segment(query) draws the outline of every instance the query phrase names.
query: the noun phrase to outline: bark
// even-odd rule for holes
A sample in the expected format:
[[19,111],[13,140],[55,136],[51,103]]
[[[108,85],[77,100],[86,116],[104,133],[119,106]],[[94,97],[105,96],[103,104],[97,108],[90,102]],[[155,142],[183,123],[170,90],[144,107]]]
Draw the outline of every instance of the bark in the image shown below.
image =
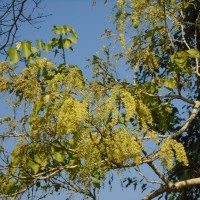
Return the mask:
[[187,187],[193,187],[199,185],[200,185],[200,176],[199,178],[195,178],[184,181],[180,181],[175,183],[171,183],[168,185],[161,187],[153,192],[147,196],[142,199],[144,200],[150,200],[156,197],[165,192],[167,192],[179,190],[183,189]]

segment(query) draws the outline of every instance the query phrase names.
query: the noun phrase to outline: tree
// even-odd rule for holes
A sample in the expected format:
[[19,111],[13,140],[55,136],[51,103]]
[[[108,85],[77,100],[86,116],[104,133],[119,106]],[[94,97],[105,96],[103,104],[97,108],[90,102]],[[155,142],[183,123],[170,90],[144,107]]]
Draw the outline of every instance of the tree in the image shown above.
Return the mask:
[[[44,197],[49,193],[63,189],[79,193],[94,200],[98,199],[97,193],[106,178],[106,174],[114,170],[121,172],[130,168],[141,176],[142,180],[136,177],[132,178],[132,174],[123,181],[127,185],[134,184],[136,189],[139,182],[143,183],[142,190],[152,183],[155,189],[143,198],[144,200],[162,197],[165,193],[178,194],[180,190],[191,187],[196,188],[200,183],[199,172],[193,176],[171,179],[168,175],[178,163],[188,167],[193,165],[187,155],[191,155],[191,150],[184,146],[185,142],[179,138],[188,131],[198,116],[200,102],[198,97],[199,91],[199,63],[200,53],[197,46],[198,21],[192,22],[184,21],[188,8],[195,6],[194,1],[174,0],[147,0],[135,1],[117,0],[115,7],[115,16],[116,32],[106,29],[102,36],[112,40],[109,46],[104,45],[100,54],[93,55],[89,60],[93,73],[92,80],[87,80],[78,66],[66,64],[65,49],[73,50],[73,44],[76,44],[78,37],[74,29],[69,26],[54,26],[52,30],[56,35],[48,44],[38,39],[34,48],[29,41],[18,43],[17,48],[12,47],[8,51],[10,62],[4,60],[0,66],[0,92],[4,94],[13,110],[12,114],[1,118],[1,132],[2,143],[1,147],[0,182],[2,186],[0,192],[2,198],[12,196],[18,198],[22,195],[35,196],[39,190],[44,192],[39,195]],[[61,56],[62,60],[59,64],[42,57],[42,51],[51,52],[56,56]],[[157,175],[157,180],[149,180],[148,174],[142,173],[140,166],[148,166]],[[6,146],[5,138],[9,138],[11,142],[14,136],[18,138],[16,145],[11,149]],[[191,39],[186,38],[187,25],[194,27],[194,34]],[[129,77],[124,78],[118,74],[128,70]],[[20,60],[24,62],[24,68],[19,71]],[[197,134],[190,131],[191,137]],[[113,46],[121,46],[113,50]]]
[[0,53],[2,54],[6,54],[7,56],[7,47],[9,47],[13,45],[18,40],[17,37],[17,33],[20,28],[21,24],[27,23],[36,28],[39,28],[38,24],[42,22],[45,17],[49,16],[50,15],[45,15],[41,13],[40,13],[42,9],[41,4],[42,0],[33,0],[29,1],[25,0],[11,0],[13,1],[2,0],[0,3],[0,12],[1,10],[0,19]]
[[[198,151],[199,147],[199,119],[200,121],[199,115],[199,111],[196,118],[187,129],[187,134],[179,136],[177,139],[183,144],[187,151],[189,156],[188,157],[190,164],[188,167],[184,166],[178,163],[174,166],[173,171],[172,169],[169,173],[169,177],[171,181],[174,181],[188,179],[196,177],[200,176],[199,175],[199,170],[198,170],[200,166],[199,163]],[[194,45],[196,43],[197,48],[199,51],[200,45],[199,36],[199,32],[194,25],[197,21],[199,16],[200,7],[200,3],[199,1],[195,1],[194,0],[193,5],[188,6],[188,7],[185,12],[185,15],[184,22],[188,24],[185,25],[185,37],[186,39],[189,43]],[[191,188],[186,188],[180,191],[180,193],[172,194],[177,197],[175,198],[178,199],[197,199],[199,196],[200,192],[200,188],[198,185],[197,187]],[[200,98],[200,91],[196,89],[196,99],[199,100]],[[180,45],[176,45],[181,51],[183,47]],[[199,78],[196,83],[197,87],[198,86]],[[176,34],[176,37],[180,37],[179,34]],[[196,42],[193,41],[196,36]],[[191,37],[191,35],[193,36],[195,37]]]

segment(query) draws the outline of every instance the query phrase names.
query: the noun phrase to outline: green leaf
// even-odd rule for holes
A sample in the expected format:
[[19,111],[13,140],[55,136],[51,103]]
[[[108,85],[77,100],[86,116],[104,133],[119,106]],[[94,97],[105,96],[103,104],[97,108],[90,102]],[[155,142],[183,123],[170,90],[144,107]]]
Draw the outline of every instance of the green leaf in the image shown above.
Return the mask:
[[178,58],[180,59],[176,58],[174,60],[176,64],[182,64],[187,60],[184,58]]
[[35,47],[31,47],[31,50],[32,54],[39,53],[39,50]]
[[190,57],[193,58],[200,58],[200,51],[199,53],[198,49],[190,49],[187,51]]
[[147,41],[151,40],[151,39],[154,35],[156,31],[156,28],[153,29],[148,31],[147,32],[145,35],[146,42]]
[[43,49],[47,52],[49,52],[50,48],[51,48],[50,45],[48,45],[44,44]]
[[62,151],[57,151],[59,152],[55,151],[54,150],[54,154],[53,152],[55,160],[59,162],[64,162],[66,156],[65,155]]
[[20,160],[18,155],[14,155],[12,156],[11,165],[13,166],[17,166],[18,165]]
[[78,36],[74,29],[72,27],[68,27],[69,32],[76,38],[78,38]]
[[63,46],[68,49],[69,48],[71,47],[71,40],[67,39],[64,39],[63,42]]
[[12,194],[16,192],[19,188],[19,187],[17,184],[16,186],[17,182],[16,180],[10,180],[12,181],[8,181],[10,182],[6,184],[5,187],[2,188],[5,189],[7,194]]
[[171,90],[175,88],[176,86],[176,80],[175,82],[174,78],[172,78],[167,81],[163,83],[165,84],[163,84],[167,89]]
[[55,34],[60,34],[61,33],[57,26],[54,26],[52,30]]
[[67,39],[71,41],[72,43],[77,44],[77,37],[76,37],[73,35],[67,38]]
[[37,47],[38,46],[41,50],[43,48],[44,42],[40,40],[36,40]]
[[38,165],[39,164],[41,166],[41,170],[44,170],[48,164],[48,158],[49,160],[48,156],[47,156],[43,154],[43,156],[39,155],[41,156],[37,155],[36,156],[35,154],[34,159]]
[[45,105],[43,101],[38,101],[35,108],[35,113],[38,114],[39,112],[44,110]]
[[54,26],[52,30],[55,34],[64,34],[65,36],[66,32],[67,34],[68,28],[65,24],[64,26]]
[[32,54],[31,47],[31,42],[29,41],[25,41],[27,42],[21,42],[22,51],[25,57],[26,58],[27,58]]
[[20,53],[18,52],[16,48],[9,48],[8,53],[10,59],[10,63],[12,64],[17,63],[20,59]]
[[95,188],[100,188],[100,180],[96,178],[92,177],[92,182]]
[[48,44],[52,47],[56,47],[54,46],[58,45],[59,41],[59,39],[55,38],[53,38]]
[[175,55],[176,54],[174,54],[170,56],[170,59],[171,63],[174,63]]
[[51,100],[51,96],[48,94],[44,96],[43,99],[45,103],[47,103]]
[[36,163],[30,160],[29,160],[27,164],[29,168],[30,167],[33,171],[35,175],[36,174],[39,172],[40,166]]

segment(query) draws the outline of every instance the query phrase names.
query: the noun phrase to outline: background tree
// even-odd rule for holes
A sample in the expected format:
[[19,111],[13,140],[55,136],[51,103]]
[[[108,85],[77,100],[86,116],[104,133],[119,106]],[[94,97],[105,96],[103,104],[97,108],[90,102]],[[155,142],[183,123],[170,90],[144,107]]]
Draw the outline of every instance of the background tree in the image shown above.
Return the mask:
[[[173,170],[169,172],[169,178],[172,180],[181,180],[198,177],[199,175],[199,167],[200,169],[198,152],[199,150],[199,119],[200,121],[199,115],[199,111],[196,118],[191,124],[188,128],[185,135],[181,135],[178,139],[183,144],[187,151],[189,156],[188,157],[190,164],[188,167],[182,165],[177,163]],[[194,46],[199,50],[200,48],[199,22],[200,1],[194,1],[192,5],[191,5],[186,9],[184,18],[181,22],[185,25],[185,37],[188,42],[189,43]],[[199,186],[192,188],[187,188],[183,190],[179,193],[173,193],[172,195],[174,199],[197,199],[200,194],[200,187]],[[199,83],[200,79],[198,78],[195,83],[192,91],[196,92],[195,96],[199,101],[200,97]],[[180,41],[180,31],[176,33],[175,38]],[[176,46],[181,50],[185,50],[184,47],[179,44]],[[196,37],[196,42],[195,40]]]
[[29,1],[25,0],[2,0],[0,3],[0,53],[6,55],[7,55],[8,48],[6,47],[9,47],[16,43],[19,39],[18,37],[17,39],[17,33],[21,26],[25,23],[29,24],[35,28],[39,28],[40,27],[39,23],[43,21],[45,17],[50,16],[48,15],[44,15],[42,12],[43,8],[41,4],[42,0],[33,0]]
[[[1,185],[0,192],[2,198],[13,196],[19,199],[21,195],[27,195],[36,198],[37,191],[44,191],[40,194],[43,198],[49,193],[63,189],[80,193],[94,200],[98,199],[97,193],[105,180],[107,173],[116,170],[122,173],[127,169],[132,169],[130,176],[126,179],[127,185],[134,183],[136,187],[140,180],[136,178],[131,179],[134,171],[142,177],[143,191],[147,185],[153,185],[155,189],[142,199],[151,199],[162,196],[166,192],[176,192],[185,188],[194,187],[200,185],[200,179],[198,174],[181,179],[171,179],[168,175],[177,163],[189,167],[193,165],[186,155],[192,152],[184,147],[184,140],[178,139],[185,133],[197,117],[200,105],[198,95],[199,88],[196,84],[199,79],[199,62],[200,54],[197,48],[197,35],[193,34],[193,39],[187,40],[185,33],[188,30],[184,20],[189,6],[194,6],[194,1],[154,0],[131,1],[117,0],[115,7],[115,15],[116,33],[106,29],[103,36],[112,40],[109,46],[104,45],[100,53],[88,60],[91,65],[94,77],[89,81],[84,77],[81,70],[75,65],[66,64],[65,49],[72,49],[78,37],[74,29],[68,26],[55,26],[52,30],[56,35],[48,44],[37,39],[35,47],[28,41],[18,43],[18,48],[10,48],[8,52],[11,62],[3,61],[0,66],[1,77],[0,82],[0,92],[11,96],[7,101],[13,110],[12,114],[1,118],[2,143],[1,147],[0,180]],[[53,52],[55,56],[61,56],[62,61],[58,64],[42,57],[42,51]],[[7,147],[4,138],[19,137],[17,144],[11,149]],[[142,173],[141,165],[151,168],[157,179],[149,180],[148,174]],[[21,71],[18,67],[20,58],[24,58],[25,66]],[[124,73],[128,69],[128,76],[124,78],[120,74]],[[195,22],[194,27],[196,34],[198,26]],[[113,48],[114,45],[121,48]]]

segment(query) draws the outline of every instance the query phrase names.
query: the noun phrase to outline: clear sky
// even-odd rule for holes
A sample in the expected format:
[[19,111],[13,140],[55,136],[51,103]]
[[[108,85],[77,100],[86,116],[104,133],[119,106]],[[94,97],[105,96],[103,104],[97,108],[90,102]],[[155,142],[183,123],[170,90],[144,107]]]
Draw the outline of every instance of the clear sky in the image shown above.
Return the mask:
[[[79,36],[78,44],[74,46],[74,52],[68,51],[67,56],[67,63],[72,64],[77,64],[80,68],[84,69],[84,66],[87,65],[86,58],[91,58],[102,46],[105,41],[100,40],[100,37],[103,32],[105,28],[109,28],[113,26],[113,24],[108,22],[111,15],[112,6],[115,0],[110,0],[107,6],[104,5],[104,0],[97,0],[96,6],[92,6],[92,0],[43,0],[44,10],[43,9],[44,14],[52,14],[52,16],[46,18],[44,23],[40,23],[41,27],[39,30],[31,28],[30,25],[22,26],[19,35],[20,35],[19,40],[23,41],[27,40],[34,41],[37,39],[41,39],[47,42],[54,36],[51,30],[54,25],[63,25],[65,24],[71,26],[75,29]],[[112,191],[109,190],[108,183],[108,179],[105,183],[105,188],[101,189],[100,194],[100,200],[123,200],[121,199],[130,200],[140,200],[145,193],[141,194],[141,190],[134,191],[132,186],[127,189],[125,187],[122,191],[120,183],[120,176],[115,176],[113,184]],[[58,198],[55,193],[55,195],[51,197],[46,197],[47,200],[58,199],[66,199],[63,193]],[[80,198],[76,195],[73,200],[79,200]],[[130,173],[131,178],[136,174]],[[144,166],[143,170],[146,171],[147,170]],[[84,73],[90,73],[89,70]],[[149,176],[151,173],[149,170]],[[90,76],[90,74],[85,75]],[[140,186],[139,184],[138,190]]]

